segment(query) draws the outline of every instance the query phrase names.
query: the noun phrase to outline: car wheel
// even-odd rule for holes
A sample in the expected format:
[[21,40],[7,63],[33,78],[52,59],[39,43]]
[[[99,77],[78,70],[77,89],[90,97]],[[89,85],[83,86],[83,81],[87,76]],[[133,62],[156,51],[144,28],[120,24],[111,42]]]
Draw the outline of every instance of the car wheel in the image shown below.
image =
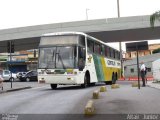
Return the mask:
[[26,78],[26,81],[29,82],[30,82],[30,78]]
[[10,81],[14,81],[14,78],[13,77],[8,80]]

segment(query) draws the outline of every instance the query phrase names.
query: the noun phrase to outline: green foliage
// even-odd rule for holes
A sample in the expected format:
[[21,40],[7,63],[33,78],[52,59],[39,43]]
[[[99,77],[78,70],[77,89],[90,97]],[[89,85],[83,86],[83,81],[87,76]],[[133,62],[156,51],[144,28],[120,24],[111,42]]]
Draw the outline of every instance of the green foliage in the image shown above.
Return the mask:
[[152,54],[153,52],[153,54],[158,53],[160,53],[160,48],[153,50]]
[[150,16],[150,23],[151,27],[154,27],[155,21],[155,20],[159,20],[160,22],[160,11],[158,11],[156,12]]

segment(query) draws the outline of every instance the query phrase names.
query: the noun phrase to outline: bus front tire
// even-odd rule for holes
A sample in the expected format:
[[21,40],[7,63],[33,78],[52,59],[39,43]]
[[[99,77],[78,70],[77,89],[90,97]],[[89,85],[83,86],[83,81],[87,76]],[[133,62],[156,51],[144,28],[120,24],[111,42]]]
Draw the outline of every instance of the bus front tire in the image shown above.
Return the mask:
[[114,74],[113,72],[112,77],[112,84],[116,84],[117,78],[117,73]]
[[57,84],[50,84],[51,88],[52,89],[56,89],[57,88]]
[[84,83],[82,84],[81,85],[82,88],[86,88],[87,86],[87,76],[85,75],[84,79]]

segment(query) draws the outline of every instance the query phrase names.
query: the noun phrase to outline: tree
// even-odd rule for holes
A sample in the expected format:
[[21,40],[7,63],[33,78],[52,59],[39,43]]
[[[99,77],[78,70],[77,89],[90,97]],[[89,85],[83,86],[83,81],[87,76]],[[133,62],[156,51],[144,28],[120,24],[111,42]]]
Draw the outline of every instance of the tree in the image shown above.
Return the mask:
[[160,48],[153,50],[152,54],[153,52],[153,54],[158,53],[160,53]]
[[155,21],[155,20],[159,20],[160,22],[160,11],[158,11],[154,13],[150,16],[150,23],[151,27],[154,27]]

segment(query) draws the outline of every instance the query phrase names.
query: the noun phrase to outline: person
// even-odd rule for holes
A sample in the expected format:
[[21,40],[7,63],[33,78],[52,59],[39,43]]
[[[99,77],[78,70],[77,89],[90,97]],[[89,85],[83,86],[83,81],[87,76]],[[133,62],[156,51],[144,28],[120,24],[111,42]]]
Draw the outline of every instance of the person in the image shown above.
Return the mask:
[[145,87],[145,78],[146,68],[144,62],[141,62],[140,71],[141,76],[142,80],[142,86]]
[[148,68],[146,66],[145,68],[145,75],[146,85],[147,83],[147,77],[146,77],[148,70],[147,72]]

